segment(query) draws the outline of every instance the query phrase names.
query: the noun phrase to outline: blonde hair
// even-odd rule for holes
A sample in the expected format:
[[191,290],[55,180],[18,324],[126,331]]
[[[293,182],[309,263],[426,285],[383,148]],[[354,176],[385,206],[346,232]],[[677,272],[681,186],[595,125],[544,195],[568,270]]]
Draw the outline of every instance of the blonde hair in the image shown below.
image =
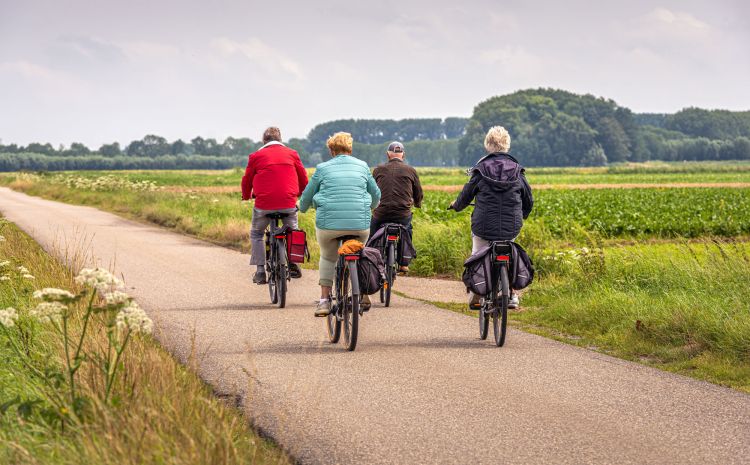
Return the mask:
[[346,132],[337,132],[327,140],[327,145],[332,154],[332,155],[345,154],[351,154],[353,145],[353,138],[351,134]]
[[495,126],[490,128],[486,135],[484,142],[484,146],[488,153],[503,152],[508,152],[511,144],[511,137],[507,130],[501,126]]

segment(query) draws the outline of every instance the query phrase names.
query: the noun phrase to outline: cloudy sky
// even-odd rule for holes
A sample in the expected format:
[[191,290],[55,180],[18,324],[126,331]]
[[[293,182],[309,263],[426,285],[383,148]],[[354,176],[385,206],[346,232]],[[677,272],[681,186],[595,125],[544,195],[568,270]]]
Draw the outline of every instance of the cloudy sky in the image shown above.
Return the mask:
[[264,126],[280,125],[286,137],[305,135],[314,124],[337,118],[384,118],[469,116],[474,106],[485,98],[525,88],[545,86],[608,97],[636,111],[671,112],[689,106],[750,110],[750,8],[745,0],[581,1],[400,0],[390,1],[319,0],[315,1],[193,0],[0,0],[0,137],[3,143],[45,141],[56,144],[78,141],[94,146],[111,141],[127,142],[149,133],[175,138],[247,136],[257,140]]

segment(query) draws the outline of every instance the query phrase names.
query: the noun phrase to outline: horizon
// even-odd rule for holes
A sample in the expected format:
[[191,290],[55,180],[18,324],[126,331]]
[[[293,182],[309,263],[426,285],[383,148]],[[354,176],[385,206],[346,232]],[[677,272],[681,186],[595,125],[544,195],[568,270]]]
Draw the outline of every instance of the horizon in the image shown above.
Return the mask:
[[[533,6],[477,0],[456,7],[448,2],[413,1],[363,6],[332,0],[313,5],[285,1],[270,5],[228,0],[210,5],[195,1],[130,2],[126,5],[82,0],[63,5],[50,1],[26,2],[3,0],[0,4],[0,87],[5,111],[0,114],[0,137],[4,144],[51,143],[54,147],[80,142],[94,149],[105,143],[119,142],[123,146],[148,134],[176,139],[243,137],[258,140],[265,126],[279,125],[286,140],[305,137],[316,124],[339,119],[382,119],[470,117],[475,106],[488,98],[525,89],[547,87],[610,99],[636,113],[673,113],[687,107],[750,111],[750,87],[744,82],[750,73],[750,5],[729,0],[710,5],[695,1],[632,2],[627,5],[605,5],[580,0],[564,6],[553,2],[537,2]],[[281,27],[293,32],[279,34]]]

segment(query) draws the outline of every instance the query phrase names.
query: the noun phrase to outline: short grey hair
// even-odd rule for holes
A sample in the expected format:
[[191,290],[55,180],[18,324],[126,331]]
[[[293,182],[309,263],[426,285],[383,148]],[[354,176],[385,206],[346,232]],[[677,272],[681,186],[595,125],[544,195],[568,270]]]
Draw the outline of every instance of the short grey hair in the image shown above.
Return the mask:
[[510,149],[511,139],[509,132],[502,126],[495,126],[490,128],[486,135],[484,142],[484,146],[488,153],[503,152],[507,153]]

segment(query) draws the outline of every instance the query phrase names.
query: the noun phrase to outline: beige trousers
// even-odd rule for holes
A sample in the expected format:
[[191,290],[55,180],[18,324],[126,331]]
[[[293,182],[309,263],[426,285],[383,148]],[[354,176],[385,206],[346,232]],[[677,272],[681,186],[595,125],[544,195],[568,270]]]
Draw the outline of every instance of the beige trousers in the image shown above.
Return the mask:
[[320,250],[319,274],[320,272],[319,284],[322,286],[332,287],[334,278],[335,264],[338,259],[338,249],[339,245],[337,237],[346,235],[355,236],[362,242],[365,243],[369,236],[369,229],[359,230],[324,230],[316,228],[316,235]]

